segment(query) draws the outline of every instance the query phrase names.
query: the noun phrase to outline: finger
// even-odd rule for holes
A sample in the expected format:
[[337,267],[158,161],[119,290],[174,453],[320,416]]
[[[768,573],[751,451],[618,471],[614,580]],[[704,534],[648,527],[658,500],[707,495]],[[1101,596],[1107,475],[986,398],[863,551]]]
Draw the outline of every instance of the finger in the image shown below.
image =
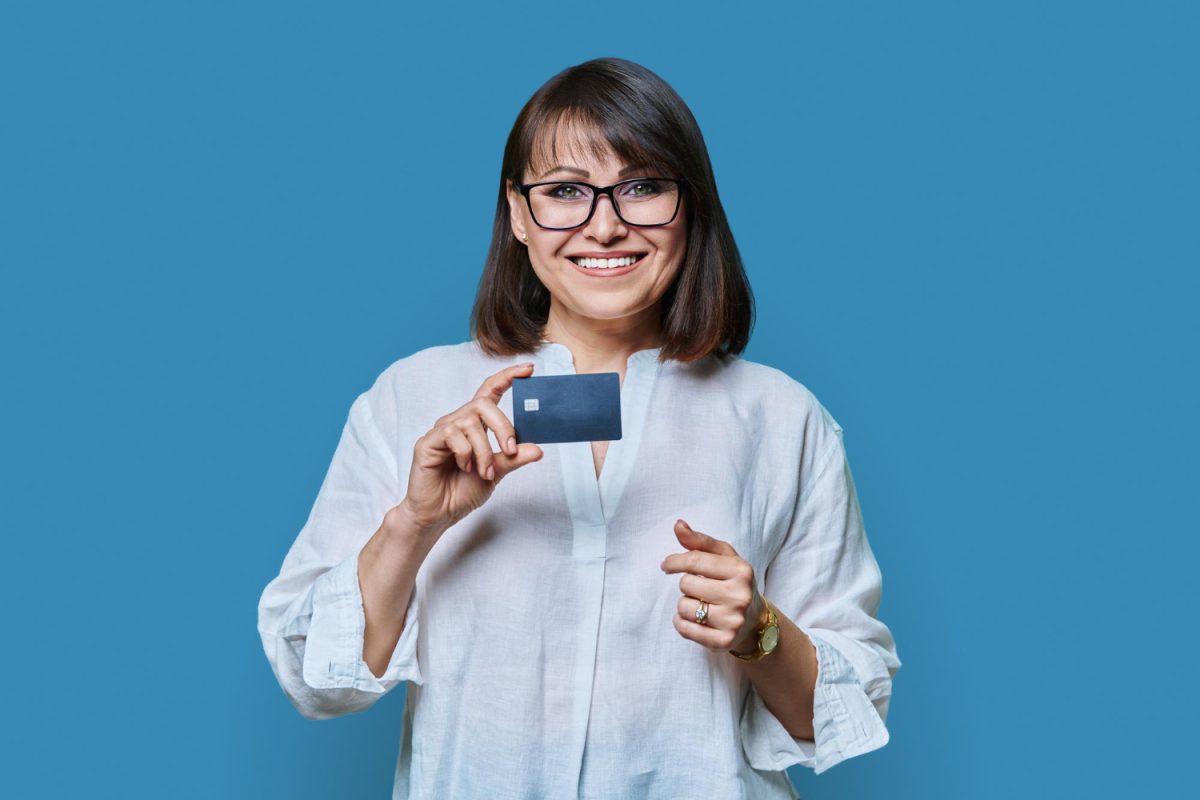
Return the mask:
[[533,371],[533,363],[526,363],[506,368],[488,377],[481,385],[472,399],[484,398],[489,399],[494,403],[498,403],[503,394],[511,385],[513,378],[520,377],[528,377]]
[[471,463],[473,455],[473,448],[463,432],[452,424],[444,426],[446,430],[445,439],[447,447],[453,452],[455,460],[460,468],[465,472],[472,472]]
[[[706,620],[701,624],[712,629],[738,631],[743,624],[744,616],[725,606],[709,601]],[[701,601],[694,596],[682,596],[677,604],[677,613],[684,619],[690,621],[696,621],[696,613]]]
[[540,447],[532,443],[521,443],[517,450],[517,455],[512,456],[502,453],[495,453],[493,463],[496,470],[496,482],[508,474],[525,465],[538,461],[543,457],[544,453]]
[[493,477],[488,475],[488,469],[492,467],[493,461],[493,452],[480,419],[474,416],[457,420],[456,424],[459,429],[467,438],[472,448],[474,457],[474,463],[479,476],[489,480]]
[[736,580],[718,580],[688,573],[681,577],[679,584],[681,594],[695,598],[703,598],[709,601],[744,611],[752,599],[751,587]]
[[494,402],[486,398],[476,398],[472,402],[475,409],[488,429],[494,433],[501,450],[507,455],[516,455],[517,444],[515,427],[504,413]]
[[674,529],[679,540],[689,549],[698,549],[714,553],[728,555],[738,555],[729,543],[693,529],[683,519],[676,521]]
[[699,550],[692,550],[685,553],[678,553],[667,556],[661,564],[662,570],[668,574],[684,572],[724,580],[746,574],[742,566],[745,562],[734,556],[719,555]]
[[734,640],[734,634],[730,631],[714,629],[691,620],[684,619],[678,614],[673,614],[672,619],[674,627],[684,638],[688,638],[713,650],[728,650]]

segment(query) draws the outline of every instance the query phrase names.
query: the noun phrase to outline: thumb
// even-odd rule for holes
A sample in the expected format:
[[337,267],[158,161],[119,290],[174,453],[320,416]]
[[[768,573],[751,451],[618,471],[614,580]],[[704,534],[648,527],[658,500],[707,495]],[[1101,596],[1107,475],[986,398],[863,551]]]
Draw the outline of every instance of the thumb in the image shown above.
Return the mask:
[[494,463],[496,468],[497,480],[521,467],[539,460],[544,456],[544,451],[534,443],[522,443],[517,446],[517,455],[510,456],[502,451],[494,454]]
[[692,529],[686,521],[679,519],[674,526],[678,540],[691,550],[699,550],[724,555],[733,554],[731,545],[708,534]]
[[694,547],[701,539],[702,535],[691,528],[687,522],[679,518],[674,525],[674,530],[679,540],[686,546]]

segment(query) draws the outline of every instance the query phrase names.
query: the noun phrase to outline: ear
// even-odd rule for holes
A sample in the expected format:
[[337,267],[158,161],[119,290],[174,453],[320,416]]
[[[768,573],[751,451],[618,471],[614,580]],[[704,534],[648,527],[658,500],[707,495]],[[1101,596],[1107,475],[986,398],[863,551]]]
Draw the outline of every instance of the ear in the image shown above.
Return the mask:
[[523,241],[523,237],[527,234],[525,218],[525,200],[518,189],[510,180],[506,179],[506,191],[510,213],[510,222],[514,235],[518,241]]

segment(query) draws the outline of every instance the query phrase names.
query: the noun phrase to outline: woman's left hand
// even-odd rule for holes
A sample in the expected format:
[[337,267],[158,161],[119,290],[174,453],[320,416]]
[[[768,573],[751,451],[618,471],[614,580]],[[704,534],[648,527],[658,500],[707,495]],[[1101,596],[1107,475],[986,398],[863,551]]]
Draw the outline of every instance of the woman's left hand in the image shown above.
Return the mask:
[[[660,565],[665,573],[685,573],[680,580],[681,598],[672,622],[680,635],[714,650],[733,650],[737,652],[753,652],[756,648],[757,624],[763,610],[752,565],[740,557],[729,543],[692,529],[684,520],[678,520],[674,527],[677,538],[689,552],[669,555]],[[705,624],[696,622],[696,613],[701,599],[708,603],[708,614]]]

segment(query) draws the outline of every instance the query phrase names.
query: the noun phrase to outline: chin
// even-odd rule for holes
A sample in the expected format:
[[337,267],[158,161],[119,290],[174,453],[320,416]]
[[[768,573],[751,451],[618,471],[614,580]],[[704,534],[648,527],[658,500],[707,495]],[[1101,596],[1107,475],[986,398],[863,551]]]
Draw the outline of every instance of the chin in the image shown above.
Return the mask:
[[581,316],[600,321],[610,321],[624,319],[638,314],[644,311],[645,306],[632,304],[615,307],[593,308],[587,308],[583,309],[579,312]]

